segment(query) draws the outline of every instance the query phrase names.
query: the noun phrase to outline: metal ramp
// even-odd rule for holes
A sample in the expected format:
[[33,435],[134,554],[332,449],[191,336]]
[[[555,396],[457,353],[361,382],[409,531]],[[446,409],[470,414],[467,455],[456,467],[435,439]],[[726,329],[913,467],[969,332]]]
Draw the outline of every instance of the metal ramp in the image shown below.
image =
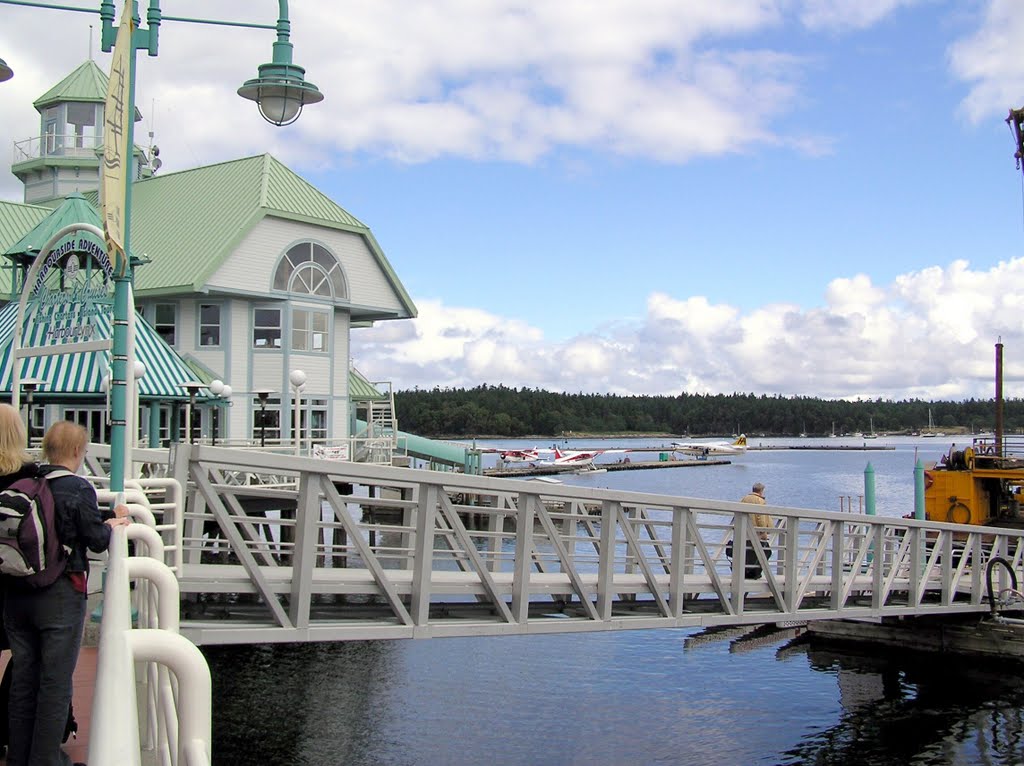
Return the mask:
[[[350,640],[724,625],[987,611],[984,568],[994,555],[1005,559],[1020,574],[1024,552],[1021,531],[777,507],[757,507],[774,519],[765,545],[756,549],[765,577],[751,580],[725,556],[726,542],[757,539],[750,505],[274,455],[179,444],[170,470],[189,492],[181,540],[182,633],[199,644]],[[268,492],[280,500],[280,509],[255,511],[246,503],[253,490],[230,480],[237,473],[270,474],[287,480]],[[168,460],[166,451],[142,454],[146,460]]]

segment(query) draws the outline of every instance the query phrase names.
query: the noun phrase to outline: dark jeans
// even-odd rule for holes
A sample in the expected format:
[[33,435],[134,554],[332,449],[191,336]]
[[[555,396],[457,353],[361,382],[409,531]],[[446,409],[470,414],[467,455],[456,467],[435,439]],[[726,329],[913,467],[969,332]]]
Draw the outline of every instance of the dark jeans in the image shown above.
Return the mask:
[[24,591],[9,587],[4,608],[4,620],[14,660],[14,674],[9,706],[10,740],[6,766],[67,766],[71,762],[61,745],[72,695],[72,678],[80,648],[86,610],[86,600],[82,593],[76,591],[68,577],[61,576],[53,585],[40,590]]
[[[763,571],[758,559],[751,540],[747,540],[744,554],[744,574],[746,579],[758,579],[762,576]],[[726,554],[731,560],[733,557],[733,544],[730,540],[726,548]],[[762,550],[767,558],[772,557],[772,551],[763,544],[765,543],[760,543]]]

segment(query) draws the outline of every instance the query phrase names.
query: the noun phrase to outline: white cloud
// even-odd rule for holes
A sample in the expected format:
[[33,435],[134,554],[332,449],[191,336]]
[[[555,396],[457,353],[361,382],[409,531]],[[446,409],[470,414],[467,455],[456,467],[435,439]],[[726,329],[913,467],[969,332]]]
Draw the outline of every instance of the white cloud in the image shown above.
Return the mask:
[[[447,0],[414,5],[398,0],[353,0],[340,12],[327,4],[293,3],[290,10],[294,59],[327,97],[285,132],[260,123],[253,105],[236,97],[235,90],[271,57],[272,32],[165,21],[160,28],[160,55],[155,59],[139,53],[138,105],[145,117],[138,138],[155,128],[166,172],[267,150],[299,169],[366,154],[414,163],[446,156],[529,162],[565,146],[675,162],[702,155],[743,151],[758,143],[786,141],[773,134],[772,120],[787,110],[795,98],[801,61],[781,51],[761,50],[750,36],[785,22],[781,10],[770,0],[731,0],[727,3],[680,3],[669,0],[563,0],[541,4],[509,0],[481,3]],[[17,76],[0,90],[0,145],[39,134],[39,117],[29,104],[87,58],[90,22],[98,40],[99,18],[5,5],[0,47]],[[174,14],[274,23],[272,7],[256,10],[250,2],[179,0]],[[0,196],[16,198],[21,190],[15,178],[0,177]],[[103,69],[110,61],[93,43],[94,57]]]
[[1018,0],[992,0],[988,3],[981,27],[972,35],[954,45],[950,52],[951,69],[956,76],[971,83],[971,89],[961,106],[968,119],[976,123],[992,115],[1005,113],[1010,106],[1019,106],[1024,90],[1024,59],[1021,55],[1020,42],[1024,37],[1024,5]]
[[1008,396],[1024,395],[1013,387],[1024,385],[1024,329],[1019,321],[1022,298],[1004,287],[1024,281],[1023,258],[1004,262],[986,271],[972,271],[965,260],[902,275],[886,286],[874,285],[863,275],[835,280],[825,288],[825,305],[808,310],[774,303],[745,312],[733,306],[711,304],[701,296],[681,300],[660,292],[650,295],[644,319],[576,337],[562,343],[547,342],[536,327],[474,309],[451,308],[440,301],[418,301],[420,317],[353,332],[355,364],[372,377],[390,377],[399,388],[470,387],[484,383],[565,391],[663,395],[744,391],[769,394],[820,396],[830,398],[987,398],[993,396],[994,344],[1000,336],[1007,348],[1006,383]]
[[803,0],[802,4],[801,19],[806,26],[813,29],[823,28],[838,29],[850,28],[859,29],[869,27],[900,8],[920,3],[922,0]]

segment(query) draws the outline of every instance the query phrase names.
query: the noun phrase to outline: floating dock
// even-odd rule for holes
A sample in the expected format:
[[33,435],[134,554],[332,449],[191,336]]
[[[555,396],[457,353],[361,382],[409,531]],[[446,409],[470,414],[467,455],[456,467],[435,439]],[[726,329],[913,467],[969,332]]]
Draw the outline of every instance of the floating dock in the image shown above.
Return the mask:
[[534,476],[543,476],[605,472],[706,466],[725,465],[731,464],[730,460],[715,459],[703,460],[680,460],[637,461],[608,463],[595,463],[592,468],[578,465],[539,465],[533,466],[529,464],[518,465],[514,468],[488,469],[483,470],[483,475],[500,478],[512,478]]

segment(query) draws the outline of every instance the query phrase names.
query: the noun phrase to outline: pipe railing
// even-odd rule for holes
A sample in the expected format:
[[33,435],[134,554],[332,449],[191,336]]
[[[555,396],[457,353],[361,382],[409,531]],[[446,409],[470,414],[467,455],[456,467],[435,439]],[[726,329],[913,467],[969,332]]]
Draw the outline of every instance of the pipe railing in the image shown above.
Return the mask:
[[[141,766],[143,749],[154,751],[162,766],[208,766],[211,761],[212,719],[212,685],[208,666],[198,648],[178,633],[179,609],[179,588],[173,572],[162,562],[164,545],[158,532],[143,522],[113,529],[104,590],[104,603],[90,733],[88,762],[94,766]],[[138,580],[138,627],[133,629],[130,581]],[[128,558],[128,539],[137,541],[148,556]],[[135,663],[142,663],[142,673],[137,677]],[[145,687],[140,695],[136,693],[137,684]]]

